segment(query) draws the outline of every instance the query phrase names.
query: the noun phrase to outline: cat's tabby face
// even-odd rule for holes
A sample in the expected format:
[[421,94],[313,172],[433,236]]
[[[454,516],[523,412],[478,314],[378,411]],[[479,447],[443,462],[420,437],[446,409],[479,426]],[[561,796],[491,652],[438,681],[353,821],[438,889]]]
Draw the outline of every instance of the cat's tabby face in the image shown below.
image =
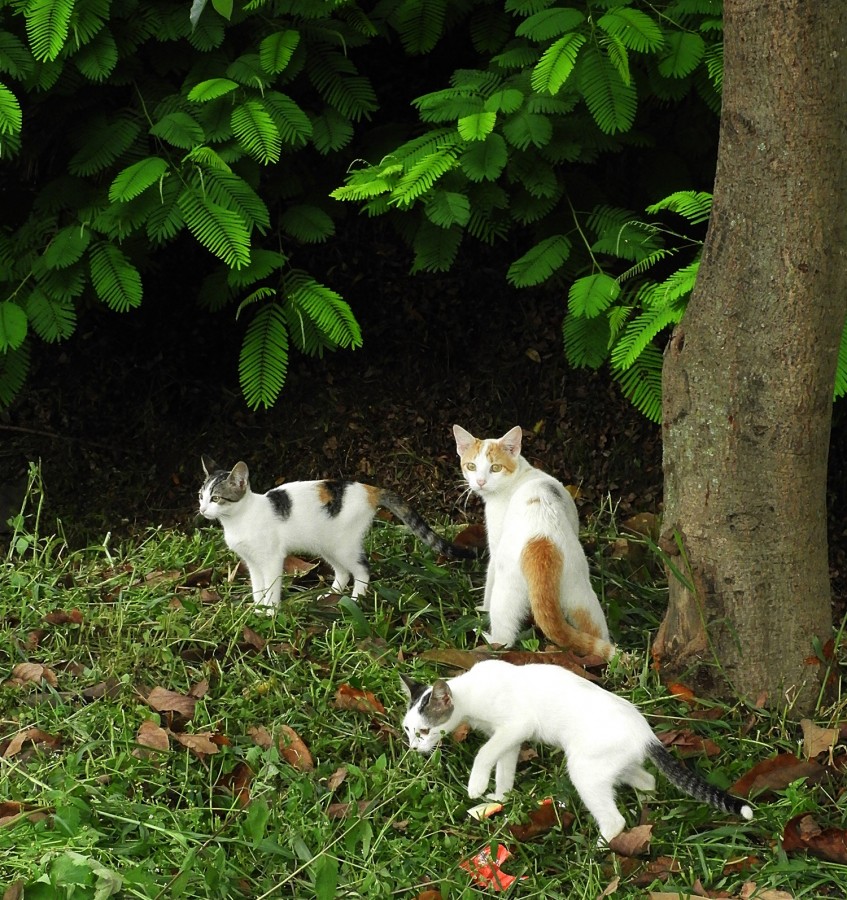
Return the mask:
[[508,485],[510,478],[516,471],[520,452],[521,429],[516,426],[500,439],[478,439],[456,424],[454,431],[463,474],[471,490],[483,497],[495,493]]
[[232,508],[245,494],[249,485],[247,465],[242,462],[237,463],[230,473],[221,469],[207,457],[203,457],[203,466],[206,478],[199,492],[199,512],[209,520],[218,519],[232,512]]

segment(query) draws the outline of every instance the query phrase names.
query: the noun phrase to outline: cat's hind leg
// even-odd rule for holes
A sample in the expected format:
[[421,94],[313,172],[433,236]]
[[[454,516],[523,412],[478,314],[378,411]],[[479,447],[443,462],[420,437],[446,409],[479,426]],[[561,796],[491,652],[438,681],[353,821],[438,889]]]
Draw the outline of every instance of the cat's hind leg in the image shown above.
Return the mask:
[[614,790],[614,781],[605,767],[601,769],[596,760],[591,760],[585,765],[568,765],[570,780],[584,804],[597,823],[603,840],[607,843],[623,831],[626,823],[615,803]]
[[489,643],[510,646],[515,642],[529,614],[529,603],[526,582],[521,573],[516,567],[510,571],[508,567],[501,565],[497,568],[493,589],[491,593],[489,613],[490,629],[484,636]]
[[631,786],[636,790],[642,792],[654,792],[656,783],[654,775],[649,772],[640,765],[633,764],[624,770],[620,776],[620,781]]

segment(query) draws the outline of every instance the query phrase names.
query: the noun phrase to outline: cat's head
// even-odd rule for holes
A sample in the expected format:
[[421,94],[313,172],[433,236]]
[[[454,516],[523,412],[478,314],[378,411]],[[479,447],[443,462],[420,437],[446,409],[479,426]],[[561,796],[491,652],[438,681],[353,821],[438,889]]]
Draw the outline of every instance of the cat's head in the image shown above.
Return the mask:
[[454,712],[453,698],[448,683],[441,679],[436,680],[432,686],[421,684],[401,674],[401,683],[408,700],[408,708],[403,720],[403,726],[410,747],[418,752],[428,754],[434,751],[445,732],[453,729],[447,725]]
[[249,488],[249,473],[245,462],[238,462],[229,472],[219,466],[207,456],[203,455],[201,459],[205,476],[205,480],[199,492],[199,512],[208,519],[217,519],[226,516],[232,512],[234,504],[241,500]]
[[479,439],[458,425],[454,425],[453,430],[463,475],[472,491],[484,498],[506,487],[517,470],[520,456],[522,433],[520,426],[516,426],[498,439]]

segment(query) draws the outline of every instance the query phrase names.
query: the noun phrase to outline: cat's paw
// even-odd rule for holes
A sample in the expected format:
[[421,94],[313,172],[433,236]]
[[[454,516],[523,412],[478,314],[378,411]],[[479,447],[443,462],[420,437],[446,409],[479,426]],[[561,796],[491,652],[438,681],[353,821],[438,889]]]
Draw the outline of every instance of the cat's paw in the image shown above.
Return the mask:
[[472,775],[469,781],[467,791],[470,799],[476,799],[482,797],[487,787],[487,778],[484,782],[481,778],[477,779]]
[[506,798],[506,794],[503,792],[499,792],[496,791],[485,794],[484,799],[496,803],[502,803]]

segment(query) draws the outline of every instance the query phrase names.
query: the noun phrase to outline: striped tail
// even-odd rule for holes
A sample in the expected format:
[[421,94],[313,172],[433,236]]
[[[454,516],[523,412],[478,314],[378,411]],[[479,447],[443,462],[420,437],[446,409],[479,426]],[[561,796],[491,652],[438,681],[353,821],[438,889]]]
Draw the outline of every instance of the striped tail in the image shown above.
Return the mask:
[[615,648],[610,642],[588,631],[595,628],[589,617],[585,616],[585,629],[581,630],[573,626],[565,617],[559,598],[563,560],[562,552],[548,539],[539,537],[528,541],[521,556],[521,567],[527,583],[531,610],[536,624],[549,640],[580,655],[595,655],[608,660],[615,654]]
[[668,780],[685,793],[694,798],[725,812],[738,816],[746,820],[753,819],[753,811],[748,803],[708,783],[673,757],[661,743],[657,740],[648,746],[647,751],[651,759]]
[[386,508],[406,525],[416,537],[429,546],[437,553],[446,557],[456,559],[470,559],[475,558],[480,554],[476,548],[460,546],[442,537],[432,530],[426,521],[404,500],[392,492],[384,489],[380,489],[377,496],[377,505]]

